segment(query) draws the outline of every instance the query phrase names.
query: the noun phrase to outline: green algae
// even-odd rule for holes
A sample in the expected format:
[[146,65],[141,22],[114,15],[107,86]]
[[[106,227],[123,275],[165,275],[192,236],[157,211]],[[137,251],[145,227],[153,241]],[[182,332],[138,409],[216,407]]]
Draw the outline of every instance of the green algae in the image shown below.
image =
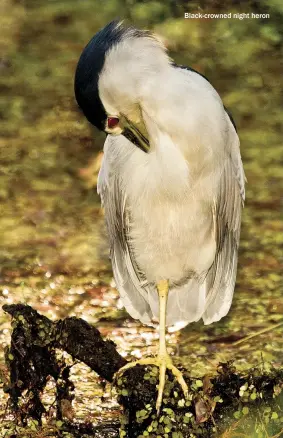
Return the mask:
[[[103,136],[93,131],[78,111],[73,96],[73,76],[77,60],[83,47],[97,29],[118,15],[145,27],[151,27],[161,35],[176,61],[191,66],[207,76],[222,96],[225,104],[232,112],[238,126],[242,153],[247,179],[247,199],[244,211],[236,292],[229,316],[209,327],[199,323],[190,325],[178,334],[169,334],[169,351],[181,356],[182,363],[197,379],[206,373],[215,371],[217,364],[233,358],[238,369],[243,371],[271,360],[278,367],[283,363],[282,328],[265,333],[236,347],[232,343],[254,332],[275,324],[283,319],[282,289],[282,220],[281,197],[283,188],[281,82],[282,61],[280,55],[282,48],[282,4],[277,1],[246,2],[247,11],[256,7],[271,14],[270,20],[183,20],[183,12],[195,10],[196,4],[188,5],[182,2],[136,2],[109,0],[102,7],[97,0],[36,2],[29,0],[18,2],[5,0],[1,6],[1,93],[0,188],[1,211],[0,216],[0,258],[2,273],[0,303],[27,302],[51,317],[80,316],[97,325],[115,341],[128,358],[155,351],[157,342],[154,331],[128,319],[121,307],[117,308],[117,295],[112,285],[103,222],[97,195],[80,177],[81,169],[90,166],[103,141]],[[102,389],[87,368],[79,364],[74,367],[73,380],[80,382],[76,397],[76,414],[79,419],[90,418],[94,423],[118,416],[118,408],[108,394],[101,408]],[[240,10],[231,2],[220,3],[211,1],[208,6],[200,2],[197,6],[214,11]],[[0,318],[1,340],[5,346],[9,341],[9,318],[2,312]],[[0,384],[0,418],[7,414],[5,397]],[[257,436],[265,436],[263,426],[259,421]],[[6,368],[1,364],[1,380],[6,381]],[[23,430],[16,432],[19,436],[34,436]],[[48,435],[46,424],[40,433]]]

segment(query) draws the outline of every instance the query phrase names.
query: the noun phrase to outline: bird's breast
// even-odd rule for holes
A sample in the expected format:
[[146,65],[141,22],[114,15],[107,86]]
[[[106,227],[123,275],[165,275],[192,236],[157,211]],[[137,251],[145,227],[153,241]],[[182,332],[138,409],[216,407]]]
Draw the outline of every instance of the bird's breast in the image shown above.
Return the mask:
[[135,259],[149,281],[155,282],[165,278],[178,283],[189,273],[194,272],[200,275],[211,266],[215,253],[215,242],[213,234],[213,223],[211,215],[204,207],[193,202],[187,204],[183,202],[164,202],[160,203],[141,198],[139,205],[131,210],[129,227],[131,244]]
[[213,234],[213,221],[212,212],[208,200],[210,196],[204,187],[193,187],[189,165],[180,153],[168,150],[163,154],[153,153],[140,155],[135,163],[132,163],[127,172],[126,184],[127,196],[126,202],[130,220],[129,224],[131,247],[135,258],[140,268],[145,274],[148,280],[156,282],[164,278],[176,282],[180,281],[192,271],[200,274],[211,266],[215,255],[215,240]]

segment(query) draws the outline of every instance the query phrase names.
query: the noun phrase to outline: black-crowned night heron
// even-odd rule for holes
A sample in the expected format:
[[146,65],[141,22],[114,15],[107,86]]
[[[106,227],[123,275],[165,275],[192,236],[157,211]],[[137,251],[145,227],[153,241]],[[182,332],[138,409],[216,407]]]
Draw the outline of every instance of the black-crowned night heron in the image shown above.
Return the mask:
[[111,257],[115,281],[124,305],[131,316],[149,325],[154,317],[159,319],[160,335],[158,356],[130,363],[124,369],[139,363],[157,365],[159,369],[159,385],[156,408],[160,409],[165,381],[166,368],[171,370],[187,395],[188,389],[180,371],[174,366],[166,350],[165,327],[180,322],[184,324],[201,319],[207,324],[217,321],[227,314],[231,305],[236,275],[242,204],[244,200],[244,174],[239,147],[239,141],[234,125],[219,96],[208,80],[194,70],[173,64],[161,42],[149,32],[127,27],[118,22],[111,22],[91,39],[80,57],[75,76],[75,92],[77,101],[87,119],[94,125],[108,134],[104,146],[104,157],[98,180],[98,190],[104,206],[111,251]]

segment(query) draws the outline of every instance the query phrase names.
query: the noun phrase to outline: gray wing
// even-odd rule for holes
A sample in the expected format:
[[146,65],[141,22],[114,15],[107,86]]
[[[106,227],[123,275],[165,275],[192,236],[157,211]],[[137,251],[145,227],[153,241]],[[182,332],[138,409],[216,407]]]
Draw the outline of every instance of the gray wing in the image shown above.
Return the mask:
[[118,173],[114,171],[112,161],[112,156],[108,153],[108,149],[115,140],[108,137],[105,143],[103,160],[98,179],[97,190],[101,198],[105,211],[106,224],[107,228],[110,246],[110,256],[112,263],[114,278],[123,303],[127,311],[133,318],[138,319],[144,323],[149,324],[152,318],[152,312],[148,303],[148,296],[149,290],[146,285],[142,285],[141,275],[135,263],[130,249],[129,232],[129,213],[127,209],[127,202],[125,194],[122,189],[123,185],[120,183]]
[[207,274],[206,281],[206,298],[205,311],[202,317],[205,324],[209,324],[220,319],[227,314],[231,306],[236,278],[238,249],[240,236],[241,212],[245,197],[245,177],[240,154],[239,141],[237,134],[230,120],[227,115],[227,122],[229,127],[226,153],[226,157],[217,195],[214,201],[213,212],[217,249],[214,262]]

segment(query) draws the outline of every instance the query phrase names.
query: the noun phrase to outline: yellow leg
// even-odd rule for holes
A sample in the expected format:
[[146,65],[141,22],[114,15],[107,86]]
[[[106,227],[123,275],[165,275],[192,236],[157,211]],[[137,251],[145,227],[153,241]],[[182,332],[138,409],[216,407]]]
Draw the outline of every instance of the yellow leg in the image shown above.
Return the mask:
[[167,352],[166,343],[166,313],[167,303],[169,288],[169,282],[165,280],[158,283],[157,288],[159,296],[159,350],[158,357],[160,361],[159,374],[158,396],[157,398],[156,407],[158,414],[160,409],[162,402],[163,393],[165,385],[166,373],[167,364],[171,360]]
[[182,388],[186,399],[188,395],[188,387],[181,373],[173,364],[171,357],[168,355],[166,345],[166,317],[167,303],[169,288],[169,283],[167,279],[158,283],[157,288],[159,296],[159,351],[157,359],[159,360],[159,376],[158,395],[156,405],[157,412],[159,413],[162,402],[164,387],[165,387],[166,369],[170,369],[175,377]]
[[180,371],[173,365],[171,357],[167,353],[165,333],[166,335],[166,311],[169,288],[169,284],[168,280],[162,280],[157,284],[157,288],[159,296],[159,349],[158,356],[154,358],[146,358],[129,363],[120,369],[116,374],[115,378],[117,379],[124,371],[137,365],[153,365],[159,367],[159,378],[158,393],[156,405],[157,413],[159,413],[162,402],[163,394],[165,385],[166,369],[170,369],[173,374],[182,388],[186,399],[188,395],[188,387]]

